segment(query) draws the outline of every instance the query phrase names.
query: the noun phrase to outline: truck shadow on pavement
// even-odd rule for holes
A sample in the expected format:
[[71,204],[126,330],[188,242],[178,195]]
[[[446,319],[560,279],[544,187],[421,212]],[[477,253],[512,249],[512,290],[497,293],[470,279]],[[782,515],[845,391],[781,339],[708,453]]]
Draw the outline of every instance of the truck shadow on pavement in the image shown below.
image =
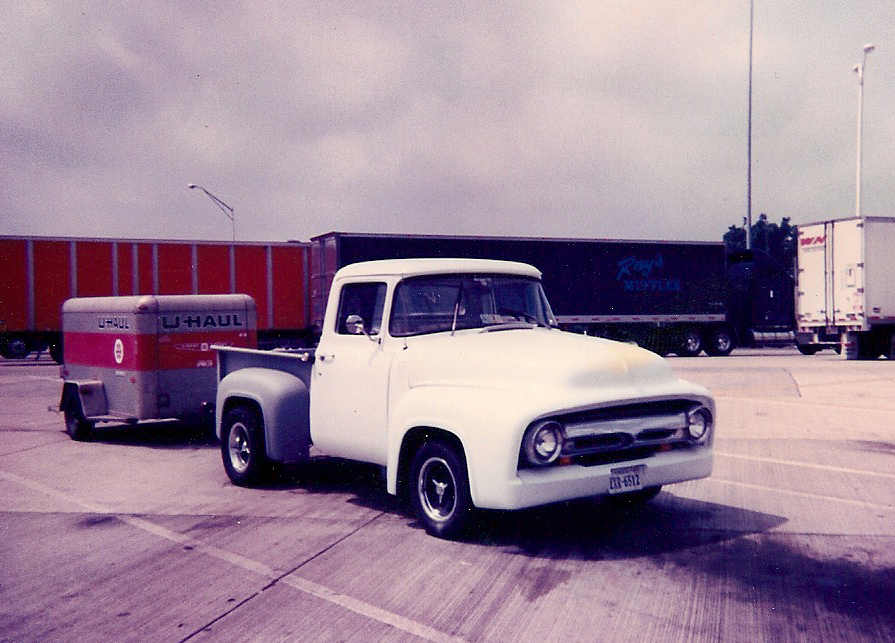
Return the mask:
[[211,426],[206,426],[175,421],[147,421],[135,425],[127,424],[100,424],[94,430],[89,441],[96,443],[162,449],[175,449],[218,448],[218,441]]
[[[882,632],[890,632],[895,616],[895,569],[881,563],[893,558],[887,551],[889,539],[795,534],[771,531],[788,521],[781,516],[675,495],[673,486],[647,505],[629,506],[607,499],[587,499],[514,512],[479,511],[461,545],[486,548],[543,562],[542,573],[519,579],[520,592],[532,601],[571,579],[572,573],[553,563],[564,561],[613,565],[642,561],[635,568],[653,570],[658,577],[675,579],[701,577],[723,593],[722,602],[733,602],[759,617],[768,640],[774,639],[774,632],[787,634],[779,641],[821,632],[826,627],[854,634],[853,638],[873,640]],[[407,528],[422,530],[407,502],[387,494],[378,467],[323,458],[281,480],[283,488],[301,487],[303,493],[348,493],[350,503],[401,517]]]
[[[472,545],[512,548],[519,555],[552,557],[569,555],[588,560],[611,560],[660,555],[722,542],[767,531],[785,523],[786,518],[729,506],[675,496],[673,492],[664,492],[647,505],[628,505],[615,499],[587,499],[516,511],[477,511],[462,542]],[[315,457],[310,463],[294,468],[282,468],[264,489],[326,494],[338,493],[349,495],[347,502],[373,510],[403,516],[410,529],[423,529],[414,517],[409,500],[388,495],[379,467],[328,457]]]

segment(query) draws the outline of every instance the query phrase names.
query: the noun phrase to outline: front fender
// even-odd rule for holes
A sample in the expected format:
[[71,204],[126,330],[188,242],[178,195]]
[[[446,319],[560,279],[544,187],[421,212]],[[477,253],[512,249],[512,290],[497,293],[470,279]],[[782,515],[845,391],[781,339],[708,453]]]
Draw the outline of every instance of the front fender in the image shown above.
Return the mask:
[[428,427],[447,431],[458,438],[465,452],[472,500],[477,507],[488,508],[502,505],[501,498],[508,484],[516,475],[521,437],[530,419],[524,395],[513,391],[457,386],[430,386],[411,389],[401,399],[393,410],[390,423],[387,468],[387,490],[396,495],[402,443],[408,432],[416,427]]
[[298,462],[308,459],[310,444],[310,400],[309,389],[301,379],[289,373],[265,368],[244,368],[226,375],[218,384],[216,400],[216,431],[218,438],[222,439],[222,420],[227,408],[240,400],[247,400],[255,403],[260,408],[263,418],[266,452],[270,459],[279,462]]

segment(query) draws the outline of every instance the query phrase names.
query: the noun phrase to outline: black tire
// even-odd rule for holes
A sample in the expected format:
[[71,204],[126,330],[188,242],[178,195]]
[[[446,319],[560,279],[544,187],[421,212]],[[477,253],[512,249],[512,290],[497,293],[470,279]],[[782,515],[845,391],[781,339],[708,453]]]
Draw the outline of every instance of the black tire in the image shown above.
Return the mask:
[[803,355],[814,355],[820,351],[822,347],[816,345],[804,344],[797,344],[797,350]]
[[227,411],[223,419],[220,445],[224,469],[232,482],[240,486],[250,486],[262,482],[270,473],[272,466],[266,454],[263,431],[263,422],[256,411],[244,406],[236,406]]
[[621,507],[639,507],[645,505],[655,498],[661,492],[662,486],[659,485],[632,492],[615,495],[607,496],[610,504]]
[[56,364],[62,365],[64,360],[62,341],[50,343],[49,352],[51,357]]
[[702,337],[698,331],[694,329],[688,329],[683,334],[683,340],[681,345],[675,353],[682,357],[694,357],[699,355],[703,349],[703,344]]
[[709,331],[704,343],[704,349],[707,354],[711,356],[727,356],[732,352],[734,345],[733,337],[729,329],[725,327],[719,327]]
[[89,441],[92,437],[95,424],[91,422],[84,416],[80,402],[75,394],[68,401],[64,410],[64,415],[66,428],[66,432],[72,440],[79,441]]
[[467,469],[464,460],[455,449],[442,442],[432,441],[422,445],[415,455],[411,463],[409,484],[411,499],[415,513],[429,535],[441,538],[451,538],[461,534],[468,525],[473,509],[469,488]]
[[27,342],[23,339],[19,337],[12,337],[5,341],[0,348],[0,355],[7,359],[25,359],[31,352]]

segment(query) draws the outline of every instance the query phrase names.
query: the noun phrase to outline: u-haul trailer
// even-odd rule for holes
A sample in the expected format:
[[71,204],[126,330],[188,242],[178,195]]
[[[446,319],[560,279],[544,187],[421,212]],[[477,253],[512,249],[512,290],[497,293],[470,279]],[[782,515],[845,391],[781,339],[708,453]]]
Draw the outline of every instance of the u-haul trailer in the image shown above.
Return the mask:
[[63,306],[62,319],[66,360],[60,371],[64,380],[60,409],[65,414],[66,430],[74,440],[89,439],[97,422],[126,422],[174,418],[186,421],[213,420],[217,373],[217,354],[211,345],[250,348],[257,347],[257,314],[254,300],[246,295],[186,295],[79,298],[67,300]]

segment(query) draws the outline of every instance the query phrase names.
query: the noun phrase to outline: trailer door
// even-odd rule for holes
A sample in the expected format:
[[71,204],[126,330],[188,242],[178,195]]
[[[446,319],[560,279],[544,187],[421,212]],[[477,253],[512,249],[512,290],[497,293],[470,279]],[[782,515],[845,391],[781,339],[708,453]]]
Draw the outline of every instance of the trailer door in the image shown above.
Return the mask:
[[832,223],[819,223],[800,227],[797,254],[798,265],[797,280],[797,321],[801,328],[812,328],[825,327],[831,324],[832,319],[831,314],[832,308],[829,304],[831,293],[828,288],[828,240],[832,232]]
[[831,304],[828,310],[832,310],[833,326],[853,326],[864,322],[863,298],[864,288],[863,237],[864,223],[859,218],[830,223],[833,231],[832,244],[828,243],[829,258],[827,263],[833,267],[828,276],[828,289],[831,294]]

